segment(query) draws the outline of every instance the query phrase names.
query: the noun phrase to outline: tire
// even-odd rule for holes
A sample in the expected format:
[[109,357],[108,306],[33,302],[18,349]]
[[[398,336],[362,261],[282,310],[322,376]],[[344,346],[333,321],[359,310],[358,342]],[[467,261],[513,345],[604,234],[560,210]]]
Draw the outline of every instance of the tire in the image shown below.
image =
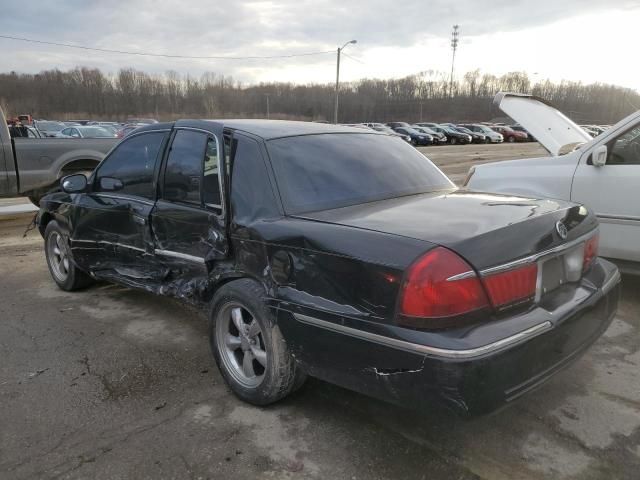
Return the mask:
[[509,137],[508,137],[507,141],[510,143],[514,143],[515,141],[515,137],[511,136]]
[[254,405],[263,406],[279,401],[303,385],[306,376],[297,365],[280,331],[266,305],[264,288],[254,280],[242,279],[227,283],[217,291],[213,298],[209,312],[209,337],[213,356],[225,381],[234,394],[242,400]]
[[450,144],[452,145],[456,145],[457,143],[457,139],[454,137],[453,136],[450,140]]
[[74,291],[91,285],[94,281],[90,276],[76,267],[74,262],[69,244],[69,234],[68,230],[60,225],[54,219],[47,224],[44,235],[45,245],[45,254],[48,266],[51,276],[60,289],[67,291]]
[[491,139],[488,137],[486,137],[484,141],[485,144],[489,144],[491,143]]

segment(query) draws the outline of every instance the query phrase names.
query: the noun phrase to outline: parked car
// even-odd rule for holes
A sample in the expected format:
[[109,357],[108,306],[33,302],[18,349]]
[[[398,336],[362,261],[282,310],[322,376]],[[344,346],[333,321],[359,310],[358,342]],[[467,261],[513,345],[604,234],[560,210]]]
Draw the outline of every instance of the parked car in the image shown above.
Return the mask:
[[[69,120],[70,123],[78,125],[87,125],[92,121],[90,120]],[[67,123],[66,121],[65,123]]]
[[102,127],[92,126],[88,126],[78,125],[80,126],[68,127],[57,133],[57,137],[64,138],[115,138],[117,137],[116,133],[110,131]]
[[54,137],[67,126],[64,123],[55,121],[41,120],[35,120],[34,124],[42,134],[46,137]]
[[388,135],[397,136],[409,143],[411,143],[412,140],[410,135],[402,134],[395,131],[389,127],[383,124],[379,123],[366,123],[364,125],[376,131],[388,134]]
[[523,142],[528,141],[528,136],[526,133],[512,129],[511,127],[507,126],[494,125],[490,127],[495,131],[501,134],[506,142],[512,143],[517,142]]
[[[60,178],[71,173],[91,171],[111,148],[116,144],[117,138],[107,138],[63,140],[48,138],[21,138],[30,136],[28,132],[24,135],[12,139],[10,127],[3,122],[0,126],[0,197],[4,198],[19,197],[28,197],[34,204],[38,205],[40,198],[51,189],[58,186]],[[6,118],[4,113],[0,107],[0,118]]]
[[470,135],[472,138],[472,143],[490,143],[490,139],[484,134],[479,132],[475,132],[462,126],[457,125],[453,128],[457,131]]
[[524,159],[479,165],[472,168],[464,185],[474,189],[556,198],[584,203],[594,210],[600,222],[602,255],[615,261],[625,272],[640,273],[640,195],[638,187],[640,183],[640,111],[629,116],[602,134],[594,138],[544,100],[532,96],[506,93],[496,95],[495,103],[501,110],[527,128],[550,153],[553,158]]
[[461,126],[466,128],[472,131],[472,132],[481,133],[488,139],[490,143],[502,143],[504,140],[503,135],[493,130],[487,126],[482,124],[461,124]]
[[410,127],[396,127],[392,129],[399,134],[406,135],[410,137],[410,143],[415,146],[423,145],[421,146],[432,145],[434,142],[434,137],[425,133],[416,130]]
[[448,142],[453,145],[454,144],[469,144],[473,141],[471,135],[466,134],[453,129],[453,128],[446,126],[441,125],[439,126],[429,127],[437,132],[443,133],[447,138]]
[[511,129],[524,133],[527,135],[527,141],[535,141],[535,137],[527,130],[522,126],[517,124],[509,126]]
[[425,122],[419,122],[415,124],[415,125],[423,127],[431,128],[440,126],[441,125],[437,123]]
[[317,123],[258,120],[182,121],[144,126],[120,142],[88,179],[79,173],[62,179],[62,191],[44,197],[37,219],[51,276],[61,290],[75,290],[105,280],[207,306],[211,349],[223,377],[236,396],[255,405],[266,405],[289,395],[310,375],[389,401],[419,409],[431,409],[436,399],[465,414],[484,413],[506,403],[542,383],[580,354],[605,331],[617,309],[620,276],[614,265],[597,257],[598,222],[590,210],[574,203],[458,190],[427,158],[398,139],[372,131]]
[[411,128],[411,126],[406,122],[388,122],[386,125],[391,128],[395,130],[397,128],[401,128],[399,127],[406,128]]
[[448,140],[447,139],[446,135],[440,132],[437,132],[429,128],[416,125],[412,125],[412,128],[422,133],[430,135],[433,139],[433,145],[439,145],[446,144]]

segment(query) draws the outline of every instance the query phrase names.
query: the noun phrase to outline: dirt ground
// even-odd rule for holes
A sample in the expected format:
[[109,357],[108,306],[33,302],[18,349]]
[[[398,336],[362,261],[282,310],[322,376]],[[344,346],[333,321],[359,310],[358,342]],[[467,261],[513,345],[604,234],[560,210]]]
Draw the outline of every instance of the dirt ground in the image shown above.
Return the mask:
[[[609,330],[582,359],[537,390],[497,414],[467,421],[435,409],[418,413],[389,405],[313,379],[296,395],[268,408],[254,408],[236,399],[225,386],[209,352],[204,315],[175,301],[112,285],[102,284],[71,294],[58,290],[47,272],[40,235],[35,230],[21,237],[30,218],[23,214],[16,217],[0,217],[0,479],[61,478],[90,478],[379,479],[637,479],[640,468],[640,278],[625,277],[620,311]],[[536,144],[523,145],[473,146],[425,149],[427,155],[454,175],[466,173],[466,162],[482,161],[499,148],[507,158],[542,153]],[[462,162],[452,149],[469,155]]]

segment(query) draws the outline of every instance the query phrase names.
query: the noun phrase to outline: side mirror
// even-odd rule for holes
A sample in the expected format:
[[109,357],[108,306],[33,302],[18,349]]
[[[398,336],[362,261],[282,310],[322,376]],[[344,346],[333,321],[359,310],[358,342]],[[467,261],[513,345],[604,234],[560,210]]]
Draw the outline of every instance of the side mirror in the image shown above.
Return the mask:
[[597,167],[603,167],[606,163],[608,153],[606,144],[598,147],[593,151],[592,156],[592,164]]
[[61,183],[62,190],[67,193],[81,193],[86,191],[87,185],[87,177],[83,174],[73,174],[62,178]]
[[124,186],[122,181],[116,178],[108,177],[102,177],[100,180],[100,191],[116,191],[121,190]]

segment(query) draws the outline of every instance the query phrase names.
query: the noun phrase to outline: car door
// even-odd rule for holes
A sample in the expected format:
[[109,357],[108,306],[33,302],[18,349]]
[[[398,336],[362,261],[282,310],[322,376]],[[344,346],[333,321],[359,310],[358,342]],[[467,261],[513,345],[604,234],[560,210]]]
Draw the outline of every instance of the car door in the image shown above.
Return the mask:
[[79,196],[75,208],[72,247],[81,267],[108,276],[125,274],[139,277],[141,271],[149,269],[153,253],[153,243],[150,227],[149,217],[155,203],[157,171],[159,164],[160,153],[169,135],[169,130],[143,132],[124,139],[100,164],[91,178],[90,192]]
[[[574,176],[571,194],[571,200],[585,204],[595,210],[601,225],[600,252],[602,256],[616,259],[640,262],[640,125],[636,124],[613,138],[595,144],[582,155]],[[599,167],[592,164],[592,152],[604,144],[607,148],[607,156],[606,165]]]
[[206,130],[182,126],[178,122],[173,132],[170,146],[164,158],[160,180],[160,194],[151,216],[156,256],[171,272],[171,278],[179,281],[174,284],[179,290],[180,280],[197,278],[207,274],[210,263],[225,258],[228,253],[224,195],[225,175],[224,137],[221,124],[206,122]]

